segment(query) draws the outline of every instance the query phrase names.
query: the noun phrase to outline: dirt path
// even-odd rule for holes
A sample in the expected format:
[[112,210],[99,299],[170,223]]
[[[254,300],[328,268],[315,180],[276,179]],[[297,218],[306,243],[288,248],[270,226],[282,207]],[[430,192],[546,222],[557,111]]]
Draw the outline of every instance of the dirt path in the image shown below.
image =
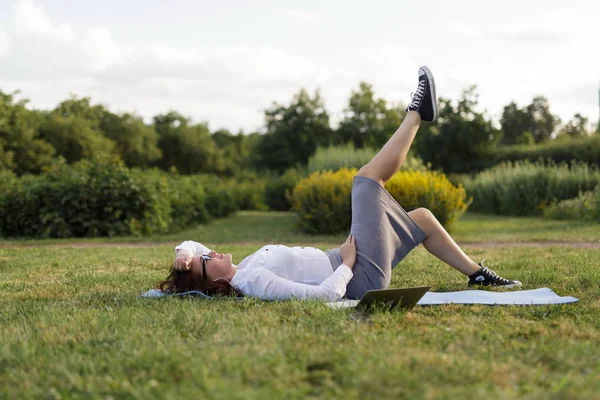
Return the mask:
[[531,241],[527,242],[501,242],[487,241],[485,242],[460,242],[459,246],[472,247],[494,248],[501,247],[551,247],[555,246],[573,248],[600,249],[600,242],[579,241],[575,242],[559,241],[551,241],[535,242]]
[[[468,247],[487,248],[512,247],[550,247],[555,246],[573,248],[596,249],[600,249],[600,241],[576,241],[572,242],[564,241],[541,241],[513,242],[491,241],[485,241],[481,242],[459,242],[460,246]],[[176,246],[180,242],[149,242],[127,243],[87,243],[44,244],[4,244],[0,243],[0,249],[28,248],[39,247],[66,249],[91,248],[150,248],[160,246]],[[236,242],[235,246],[256,246],[261,247],[265,243],[251,242]],[[339,245],[339,243],[331,243],[331,247]],[[318,242],[321,244],[328,244],[325,242]]]

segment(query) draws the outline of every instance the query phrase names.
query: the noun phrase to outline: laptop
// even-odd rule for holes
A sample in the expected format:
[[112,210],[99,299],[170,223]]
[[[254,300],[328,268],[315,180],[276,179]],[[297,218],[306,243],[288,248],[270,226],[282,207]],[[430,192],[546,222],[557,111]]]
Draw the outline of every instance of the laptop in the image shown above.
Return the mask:
[[394,310],[403,309],[407,310],[413,308],[431,287],[428,286],[401,288],[373,290],[367,291],[361,300],[349,300],[338,302],[331,302],[326,304],[333,308],[343,308],[354,307],[358,310],[362,311],[366,311],[374,309],[381,310]]

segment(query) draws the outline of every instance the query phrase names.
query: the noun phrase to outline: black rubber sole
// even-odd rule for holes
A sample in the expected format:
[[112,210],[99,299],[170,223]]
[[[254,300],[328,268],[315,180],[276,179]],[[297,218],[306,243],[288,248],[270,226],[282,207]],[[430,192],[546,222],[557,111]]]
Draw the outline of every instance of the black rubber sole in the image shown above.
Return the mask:
[[435,82],[433,75],[431,71],[428,67],[424,66],[419,67],[424,70],[428,80],[432,93],[432,101],[433,117],[433,121],[435,121],[438,117],[438,113],[437,96]]

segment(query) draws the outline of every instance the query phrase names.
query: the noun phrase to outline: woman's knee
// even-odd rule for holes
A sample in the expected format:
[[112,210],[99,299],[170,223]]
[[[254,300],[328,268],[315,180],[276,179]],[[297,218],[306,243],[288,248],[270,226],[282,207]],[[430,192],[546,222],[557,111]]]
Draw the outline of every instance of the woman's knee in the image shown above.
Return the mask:
[[382,186],[385,186],[385,183],[371,165],[367,164],[362,167],[361,167],[357,173],[357,176],[362,176],[373,180],[377,182]]
[[435,220],[435,217],[432,212],[428,209],[424,207],[423,207],[415,209],[409,212],[409,214],[421,228],[427,225],[429,221]]

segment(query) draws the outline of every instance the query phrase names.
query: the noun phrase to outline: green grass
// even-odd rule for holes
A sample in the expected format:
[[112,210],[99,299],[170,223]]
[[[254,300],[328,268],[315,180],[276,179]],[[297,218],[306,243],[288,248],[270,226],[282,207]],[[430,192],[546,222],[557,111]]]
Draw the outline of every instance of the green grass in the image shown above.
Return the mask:
[[468,212],[458,222],[451,233],[458,242],[501,242],[546,241],[575,242],[579,241],[600,242],[600,224],[591,222],[548,220],[536,217],[516,217],[500,216]]
[[[136,296],[164,277],[173,255],[172,240],[208,238],[221,249],[232,253],[237,261],[267,242],[311,243],[324,249],[344,240],[344,236],[310,237],[293,231],[294,221],[289,214],[244,213],[183,234],[152,239],[160,243],[150,247],[77,248],[48,246],[29,247],[14,241],[0,247],[0,398],[210,398],[214,399],[345,398],[596,398],[600,385],[600,321],[600,249],[517,247],[492,248],[466,247],[466,252],[476,260],[485,257],[491,267],[508,277],[522,280],[525,289],[548,286],[560,294],[579,297],[580,303],[560,306],[520,307],[450,306],[417,308],[407,313],[377,313],[361,323],[350,318],[350,310],[335,311],[318,302],[208,301],[197,299],[141,299]],[[456,235],[464,240],[599,240],[599,233],[593,234],[593,225],[535,219],[482,217],[471,213],[456,226]],[[392,286],[432,285],[433,290],[464,290],[466,279],[419,247],[394,270]],[[83,241],[47,241],[56,244],[79,244]]]
[[[0,241],[0,248],[8,246],[67,245],[114,243],[174,243],[192,239],[213,246],[232,243],[263,244],[269,242],[305,244],[320,243],[330,245],[338,245],[345,240],[347,234],[329,235],[310,235],[303,233],[296,228],[297,218],[293,212],[268,212],[246,211],[224,219],[215,220],[209,224],[188,229],[174,234],[149,237],[127,237],[80,239],[16,240],[12,239]],[[535,217],[509,217],[467,212],[453,227],[451,234],[459,242],[482,242],[495,241],[500,242],[535,241],[587,241],[600,242],[600,230],[597,223],[572,221],[550,221]]]

